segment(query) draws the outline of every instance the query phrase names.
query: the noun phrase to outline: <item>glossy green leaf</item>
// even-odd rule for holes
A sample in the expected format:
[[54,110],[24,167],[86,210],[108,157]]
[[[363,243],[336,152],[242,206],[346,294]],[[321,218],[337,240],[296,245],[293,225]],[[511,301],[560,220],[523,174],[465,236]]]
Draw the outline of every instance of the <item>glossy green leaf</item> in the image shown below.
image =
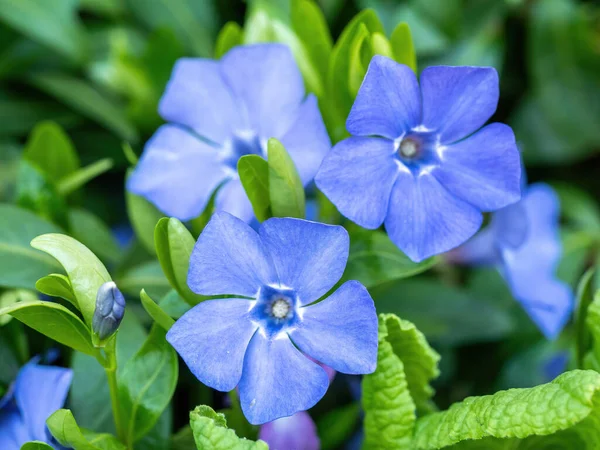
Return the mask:
[[243,29],[235,22],[227,22],[220,31],[215,46],[215,58],[219,59],[229,51],[230,49],[243,43]]
[[195,408],[190,414],[190,423],[197,449],[206,450],[228,450],[232,449],[241,450],[268,450],[268,445],[263,441],[253,442],[237,436],[234,430],[227,428],[227,423],[224,415],[216,412],[209,407],[202,405]]
[[416,73],[417,69],[416,53],[414,47],[409,25],[405,22],[400,22],[393,31],[390,37],[390,44],[392,48],[394,59],[398,62],[407,65]]
[[126,203],[128,216],[137,237],[143,245],[146,250],[152,254],[156,253],[154,242],[154,231],[159,219],[166,216],[161,212],[157,208],[144,198],[126,190]]
[[414,263],[392,243],[386,233],[379,231],[359,231],[350,233],[351,239],[350,252],[343,280],[358,280],[368,288],[390,281],[410,277],[427,270],[437,263],[437,258],[430,258],[419,263]]
[[87,43],[85,31],[77,15],[78,0],[62,0],[58,2],[54,2],[31,0],[20,0],[16,2],[9,0],[0,0],[0,20],[34,40],[52,49],[75,62],[81,63],[85,60],[87,51]]
[[178,376],[178,364],[176,352],[165,339],[166,331],[154,324],[146,341],[140,350],[126,364],[122,374],[119,379],[119,401],[123,415],[126,421],[125,428],[126,441],[130,445],[144,436],[155,424],[169,403],[174,392]]
[[59,274],[51,274],[41,278],[36,282],[35,286],[37,290],[46,295],[65,299],[78,308],[78,304],[69,279],[65,275]]
[[113,161],[108,158],[104,158],[80,169],[63,178],[57,185],[57,190],[61,195],[66,196],[80,188],[96,177],[111,169],[113,165]]
[[50,432],[59,443],[64,446],[76,450],[125,450],[126,448],[117,438],[109,434],[100,434],[94,433],[80,429],[71,411],[67,409],[60,409],[55,412],[47,419],[46,423]]
[[368,62],[375,52],[370,41],[370,35],[367,27],[361,23],[358,27],[356,34],[350,44],[349,60],[349,70],[347,83],[346,87],[351,98],[354,99],[357,94],[366,73],[368,66]]
[[590,268],[583,276],[580,281],[577,289],[575,315],[576,350],[578,367],[583,369],[584,358],[591,346],[591,337],[587,322],[588,311],[594,299],[594,276],[596,272],[596,268]]
[[79,159],[72,142],[68,136],[58,124],[49,121],[45,121],[38,124],[32,131],[24,148],[23,157],[44,171],[51,181],[56,182],[76,171],[80,165]]
[[41,90],[59,100],[90,119],[105,127],[126,141],[136,142],[138,138],[136,129],[131,125],[118,104],[84,80],[63,74],[55,73],[39,73],[30,78],[31,83]]
[[78,304],[86,323],[91,326],[92,319],[95,308],[97,292],[101,285],[112,280],[102,262],[85,246],[76,240],[68,236],[60,234],[44,234],[30,241],[33,248],[44,251],[58,260],[66,271]]
[[271,138],[268,142],[269,189],[269,194],[272,212],[274,217],[289,217],[304,218],[305,214],[305,197],[303,185],[293,161],[282,144],[278,140]]
[[44,301],[29,301],[25,302],[18,302],[0,309],[0,316],[4,314],[9,314],[26,325],[56,341],[84,353],[94,356],[97,352],[92,344],[90,332],[83,322],[74,314],[62,305],[55,303]]
[[122,251],[116,241],[109,227],[99,218],[87,210],[80,208],[71,208],[68,214],[69,225],[72,236],[86,246],[103,260],[111,263],[115,263],[120,259]]
[[146,311],[158,325],[160,325],[167,332],[175,322],[158,304],[154,302],[150,296],[149,297],[143,289],[140,293],[140,298],[143,306]]
[[254,213],[258,220],[262,222],[270,217],[269,164],[265,159],[257,155],[246,155],[241,157],[238,161],[237,167],[240,180],[249,199],[252,205]]
[[161,298],[168,293],[171,288],[168,280],[165,276],[159,262],[155,260],[149,261],[133,267],[129,270],[117,278],[117,283],[122,292],[132,296],[137,296],[142,289],[146,290],[148,294],[155,298]]
[[20,450],[53,450],[53,447],[48,444],[45,443],[40,441],[31,441],[22,445]]
[[192,292],[188,286],[187,279],[189,267],[190,257],[194,247],[195,241],[188,229],[176,218],[161,218],[157,224],[155,230],[155,246],[157,255],[162,269],[170,284],[180,295],[185,301],[194,306],[206,298]]
[[29,211],[7,204],[0,204],[0,285],[10,287],[18,287],[34,289],[36,281],[49,273],[60,269],[60,265],[52,258],[37,250],[31,248],[30,243],[32,239],[41,234],[48,233],[57,233],[61,231],[57,226],[41,219]]

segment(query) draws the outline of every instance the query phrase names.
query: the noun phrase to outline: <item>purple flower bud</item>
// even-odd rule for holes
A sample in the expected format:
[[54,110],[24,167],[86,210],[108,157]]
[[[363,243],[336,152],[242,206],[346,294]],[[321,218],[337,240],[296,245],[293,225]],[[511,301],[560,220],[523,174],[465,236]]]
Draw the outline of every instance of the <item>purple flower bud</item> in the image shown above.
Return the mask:
[[259,438],[267,443],[272,450],[285,450],[289,449],[316,450],[320,449],[320,443],[315,425],[309,414],[305,411],[301,411],[291,416],[278,419],[274,421],[262,425],[259,432]]
[[93,331],[98,336],[100,340],[104,340],[116,332],[123,318],[125,310],[125,300],[123,295],[114,282],[110,281],[103,284],[98,290],[96,300],[96,308],[93,316],[92,327]]

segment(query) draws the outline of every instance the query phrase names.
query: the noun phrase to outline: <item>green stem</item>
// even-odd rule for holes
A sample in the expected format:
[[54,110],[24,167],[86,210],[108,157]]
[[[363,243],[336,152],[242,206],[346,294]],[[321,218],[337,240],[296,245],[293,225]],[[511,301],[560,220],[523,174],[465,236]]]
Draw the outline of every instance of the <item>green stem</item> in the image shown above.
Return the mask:
[[114,420],[118,439],[125,443],[125,434],[122,428],[121,414],[118,397],[118,389],[116,372],[117,370],[117,364],[115,346],[116,339],[113,337],[107,344],[105,348],[106,358],[107,363],[104,367],[108,381],[109,389]]

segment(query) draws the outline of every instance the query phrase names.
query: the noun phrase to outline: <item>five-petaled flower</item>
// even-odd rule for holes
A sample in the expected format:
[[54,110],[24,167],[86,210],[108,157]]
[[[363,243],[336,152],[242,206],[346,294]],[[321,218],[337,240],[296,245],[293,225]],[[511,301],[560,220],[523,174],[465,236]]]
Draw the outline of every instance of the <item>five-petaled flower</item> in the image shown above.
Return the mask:
[[253,218],[253,210],[237,174],[237,162],[242,155],[253,154],[266,156],[266,142],[273,136],[281,141],[293,160],[304,186],[312,180],[331,144],[314,95],[306,96],[303,79],[289,49],[281,44],[257,44],[233,48],[219,61],[197,58],[185,58],[178,61],[159,106],[160,115],[170,123],[161,126],[146,145],[142,157],[127,184],[127,189],[146,198],[166,214],[184,220],[194,219],[203,211],[215,190],[221,185],[215,197],[215,209],[226,211],[248,222]]
[[252,424],[261,424],[308,409],[318,402],[326,392],[329,381],[326,371],[309,356],[341,373],[364,374],[375,371],[377,356],[377,318],[373,301],[364,286],[356,281],[347,281],[328,297],[318,302],[341,278],[348,258],[349,236],[343,227],[287,218],[273,218],[262,223],[257,233],[245,223],[225,212],[216,212],[201,234],[191,255],[188,284],[194,292],[205,295],[232,295],[237,298],[204,301],[189,311],[176,322],[167,334],[167,339],[182,357],[196,377],[208,386],[221,391],[229,391],[238,386],[242,410]]
[[559,200],[551,187],[542,183],[536,183],[527,188],[521,201],[493,214],[490,224],[467,243],[451,252],[449,258],[457,262],[476,264],[496,264],[509,286],[513,295],[547,338],[552,339],[558,335],[568,319],[573,308],[573,298],[571,289],[556,277],[556,270],[562,254],[559,232]]
[[346,217],[369,230],[380,227],[384,223],[391,240],[415,262],[461,245],[481,227],[482,213],[496,210],[518,201],[520,197],[520,158],[512,130],[506,125],[493,123],[477,131],[495,111],[499,94],[497,73],[493,68],[431,66],[422,72],[419,85],[411,69],[383,56],[375,56],[371,62],[347,121],[347,129],[353,136],[338,143],[326,156],[316,178],[317,185]]

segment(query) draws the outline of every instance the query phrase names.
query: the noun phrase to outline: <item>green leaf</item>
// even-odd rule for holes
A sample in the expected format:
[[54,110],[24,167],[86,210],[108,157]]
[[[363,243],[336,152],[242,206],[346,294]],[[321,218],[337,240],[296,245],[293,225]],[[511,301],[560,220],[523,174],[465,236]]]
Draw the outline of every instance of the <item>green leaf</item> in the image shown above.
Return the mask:
[[162,298],[158,303],[162,310],[168,315],[173,318],[178,319],[190,309],[191,309],[191,306],[183,300],[175,290],[172,290]]
[[111,231],[105,223],[99,218],[87,210],[80,208],[71,208],[68,214],[71,235],[85,245],[102,259],[111,263],[115,263],[120,259],[122,251],[116,241]]
[[65,299],[78,308],[78,304],[69,279],[65,275],[59,274],[51,274],[41,278],[36,282],[35,286],[37,290],[46,295]]
[[96,300],[97,292],[101,285],[112,280],[105,267],[97,257],[85,246],[69,236],[58,234],[45,234],[35,238],[31,242],[32,247],[48,253],[61,263],[67,273],[80,310],[87,324],[91,326]]
[[374,50],[369,39],[370,35],[368,29],[364,24],[360,24],[356,33],[350,45],[348,84],[348,93],[353,100],[357,94],[366,73],[369,62],[374,53]]
[[90,332],[83,322],[74,314],[62,305],[55,303],[44,301],[29,301],[27,302],[18,302],[0,309],[0,316],[4,314],[9,314],[31,328],[60,343],[68,346],[78,351],[94,356],[98,353],[92,344]]
[[230,21],[225,24],[218,35],[215,47],[215,58],[219,59],[229,51],[230,49],[243,43],[243,29],[235,22]]
[[113,165],[113,161],[109,158],[104,158],[93,163],[76,171],[62,179],[57,185],[58,192],[64,196],[66,196],[80,188],[96,177],[111,169]]
[[33,441],[25,443],[21,446],[21,450],[53,450],[53,447],[48,444],[45,443],[40,441]]
[[590,331],[588,328],[587,319],[588,311],[594,299],[594,290],[593,281],[596,268],[589,268],[580,280],[577,290],[575,314],[574,323],[575,321],[576,350],[578,367],[583,369],[584,358],[591,345],[591,340]]
[[[134,194],[127,190],[126,195],[127,214],[137,237],[147,251],[152,254],[156,253],[154,241],[154,233],[156,225],[160,218],[164,217],[164,214],[143,197]],[[131,171],[128,171],[128,176],[130,175]]]
[[49,416],[46,422],[49,430],[56,440],[63,446],[77,450],[126,450],[125,446],[117,440],[117,438],[109,434],[97,434],[80,429],[71,411],[67,409],[60,409]]
[[177,218],[161,218],[156,226],[154,235],[156,251],[161,267],[171,286],[176,289],[180,296],[192,306],[201,302],[205,297],[196,294],[190,290],[187,283],[187,279],[191,254],[195,244],[195,240],[185,226]]
[[[50,100],[34,100],[22,97],[5,97],[0,94],[0,136],[19,135],[25,135],[39,122],[45,120],[51,120],[64,126],[72,126],[81,122],[81,118],[62,105]],[[0,72],[3,70],[0,65]]]
[[[19,289],[9,290],[5,291],[0,294],[0,310],[14,305],[17,303],[26,302],[37,301],[38,299],[37,295],[31,291],[27,290]],[[11,315],[5,314],[7,315],[0,315],[0,327],[7,324],[12,319]]]
[[[585,320],[585,324],[591,337],[592,341],[591,349],[585,354],[583,362],[583,367],[600,371],[600,290],[595,293],[592,301],[587,309],[587,314],[583,317],[579,316],[578,319]],[[584,302],[588,302],[588,298],[581,301]],[[585,285],[582,290],[586,290]]]
[[50,272],[60,269],[60,265],[53,259],[42,253],[30,247],[31,240],[39,234],[48,233],[57,233],[61,231],[58,227],[38,217],[29,211],[7,204],[0,204],[0,285],[10,287],[18,287],[34,289],[36,281]]
[[39,73],[30,78],[31,83],[39,89],[61,101],[83,115],[103,126],[125,140],[131,142],[136,142],[138,138],[136,129],[130,124],[121,107],[86,81],[68,75],[56,73]]
[[245,155],[238,160],[237,167],[240,180],[249,199],[252,205],[254,213],[258,220],[262,222],[270,217],[269,174],[269,164],[265,159],[257,155]]
[[303,185],[293,161],[282,144],[278,140],[271,138],[268,142],[269,189],[271,208],[274,217],[289,217],[304,218],[305,214],[305,197]]
[[177,355],[165,338],[166,331],[154,324],[145,343],[132,359],[128,361],[119,380],[119,402],[123,415],[126,419],[125,427],[126,439],[129,446],[144,436],[155,424],[169,403],[174,392],[178,376],[178,364]]
[[133,296],[137,296],[142,289],[146,290],[150,296],[157,298],[161,298],[168,293],[171,287],[167,279],[164,274],[159,262],[155,260],[146,262],[134,267],[117,278],[117,284],[123,293]]
[[405,22],[400,22],[393,31],[390,37],[390,42],[395,60],[400,63],[409,66],[416,74],[417,68],[416,53],[414,47],[409,25]]
[[414,263],[403,253],[397,247],[384,232],[378,231],[360,231],[351,233],[351,242],[349,256],[343,280],[358,280],[368,288],[389,281],[410,277],[427,270],[438,262],[438,258],[430,258],[419,263]]
[[[552,382],[532,388],[522,389],[512,389],[480,397],[469,397],[462,402],[453,404],[447,411],[431,414],[417,420],[413,443],[414,450],[429,450],[444,448],[465,440],[477,440],[471,448],[493,448],[494,442],[502,448],[511,449],[521,448],[516,438],[523,439],[532,436],[543,436],[572,428],[571,443],[577,442],[576,435],[592,443],[598,443],[597,430],[592,433],[591,423],[585,419],[593,420],[597,427],[600,383],[600,374],[594,371],[574,370],[561,375]],[[561,448],[529,445],[533,442],[542,443],[546,440],[561,439],[559,435],[553,437],[531,438],[524,441],[522,448]],[[594,448],[575,445],[575,447],[565,446],[564,448]],[[504,440],[497,443],[493,438]]]
[[23,152],[23,157],[41,169],[45,172],[49,180],[56,182],[69,175],[78,169],[80,165],[79,158],[69,137],[59,125],[50,121],[45,121],[40,123],[34,128],[29,137]]
[[333,410],[320,417],[317,423],[318,437],[319,435],[322,450],[332,450],[340,447],[346,439],[347,439],[355,432],[357,423],[360,417],[361,411],[359,403],[352,403]]
[[156,323],[162,327],[167,332],[175,322],[163,309],[149,297],[143,289],[140,293],[140,298],[143,306],[146,311]]
[[75,62],[81,63],[85,60],[87,52],[87,38],[84,28],[77,15],[78,0],[64,0],[57,2],[53,2],[30,0],[20,0],[16,2],[9,0],[0,0],[0,20],[32,39],[52,49]]
[[232,449],[241,450],[268,450],[268,445],[263,441],[253,442],[237,436],[234,430],[227,428],[227,423],[224,415],[216,412],[207,406],[202,405],[196,407],[190,414],[190,423],[196,444],[197,448],[203,450],[228,450]]

